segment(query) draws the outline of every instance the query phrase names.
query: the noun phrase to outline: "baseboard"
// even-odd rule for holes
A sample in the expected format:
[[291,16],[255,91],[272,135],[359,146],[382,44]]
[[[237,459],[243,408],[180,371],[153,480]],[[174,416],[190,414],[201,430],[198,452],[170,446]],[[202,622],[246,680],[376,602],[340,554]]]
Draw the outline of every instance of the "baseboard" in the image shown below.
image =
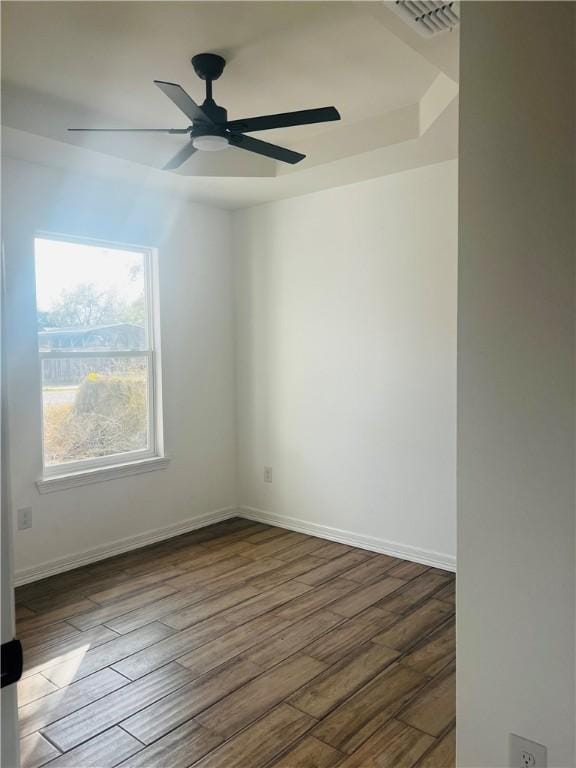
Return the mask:
[[456,571],[456,562],[454,557],[447,555],[340,529],[308,522],[300,519],[278,515],[248,506],[222,508],[188,520],[123,539],[92,549],[16,571],[14,585],[19,586],[105,559],[121,553],[140,548],[161,541],[237,516],[274,526],[281,527],[352,546],[386,554],[450,571]]
[[14,580],[15,586],[19,586],[105,559],[121,553],[136,549],[164,540],[237,516],[238,512],[237,507],[227,507],[168,526],[126,538],[76,554],[60,558],[27,568],[16,571]]
[[450,555],[389,541],[375,537],[367,536],[340,529],[308,522],[300,519],[278,515],[248,506],[240,506],[237,511],[237,515],[251,520],[300,532],[356,547],[362,548],[449,571],[456,572],[456,558]]

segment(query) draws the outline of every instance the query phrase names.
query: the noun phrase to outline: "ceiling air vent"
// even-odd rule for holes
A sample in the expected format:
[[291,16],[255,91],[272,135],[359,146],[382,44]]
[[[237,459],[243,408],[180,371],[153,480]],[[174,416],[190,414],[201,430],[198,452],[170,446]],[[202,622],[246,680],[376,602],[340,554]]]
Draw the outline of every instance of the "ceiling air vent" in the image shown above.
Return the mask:
[[456,2],[442,2],[442,0],[396,0],[391,6],[395,12],[422,36],[429,37],[454,28],[460,21]]

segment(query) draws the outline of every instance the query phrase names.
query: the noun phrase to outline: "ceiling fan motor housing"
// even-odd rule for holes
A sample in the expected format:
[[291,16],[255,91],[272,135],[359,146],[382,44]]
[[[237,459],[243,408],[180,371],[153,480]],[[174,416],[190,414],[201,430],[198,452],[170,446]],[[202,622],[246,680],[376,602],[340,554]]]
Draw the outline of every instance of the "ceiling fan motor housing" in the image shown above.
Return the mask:
[[[218,125],[225,125],[227,121],[227,110],[224,108],[216,104],[213,99],[207,98],[202,105],[202,109],[211,122]],[[194,128],[199,127],[203,124],[201,120],[194,120]],[[209,123],[207,122],[205,127],[209,128]]]

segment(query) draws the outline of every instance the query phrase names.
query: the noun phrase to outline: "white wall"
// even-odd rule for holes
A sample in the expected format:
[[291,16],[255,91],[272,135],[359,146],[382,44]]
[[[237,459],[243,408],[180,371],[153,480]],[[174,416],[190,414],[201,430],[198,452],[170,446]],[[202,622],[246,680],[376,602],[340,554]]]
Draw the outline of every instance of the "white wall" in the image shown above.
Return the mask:
[[[234,366],[229,213],[97,179],[66,174],[37,165],[5,159],[2,195],[4,237],[7,271],[7,295],[8,380],[13,508],[33,506],[33,529],[16,533],[16,570],[21,571],[186,520],[235,504]],[[39,496],[34,483],[41,473],[41,425],[35,319],[33,237],[37,229],[159,247],[160,260],[161,324],[166,448],[172,461],[166,470]]]
[[548,765],[557,768],[574,767],[574,579],[574,274],[574,145],[576,125],[574,119],[574,3],[545,2],[462,3],[460,182],[459,321],[458,558],[458,766],[481,768],[508,766],[508,733],[514,732],[549,746]]
[[[239,504],[317,525],[354,532],[373,545],[399,544],[408,555],[453,565],[455,554],[456,331],[457,163],[449,162],[238,212],[234,216],[234,249],[237,295],[238,452]],[[263,483],[263,466],[273,466],[273,484]]]
[[[353,532],[367,546],[396,548],[407,556],[453,566],[455,558],[455,430],[456,162],[451,162],[235,213],[234,242],[230,245],[230,214],[147,191],[7,159],[4,170],[4,237],[7,263],[10,415],[13,508],[33,506],[34,528],[16,533],[16,568],[20,573],[71,556],[240,504],[319,526],[318,533]],[[166,470],[39,496],[35,483],[41,472],[40,417],[34,305],[33,236],[36,229],[160,247],[160,264],[163,377],[166,439],[171,462]],[[234,340],[232,254],[236,265],[237,334]],[[274,483],[263,484],[263,465],[274,467]]]

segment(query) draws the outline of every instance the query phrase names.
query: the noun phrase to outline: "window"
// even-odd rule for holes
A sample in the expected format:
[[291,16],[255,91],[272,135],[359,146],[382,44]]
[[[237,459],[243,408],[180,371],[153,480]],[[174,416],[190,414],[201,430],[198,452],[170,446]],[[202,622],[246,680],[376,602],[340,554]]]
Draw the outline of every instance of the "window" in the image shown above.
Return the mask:
[[158,330],[156,321],[154,253],[145,249],[49,236],[35,238],[37,324],[41,375],[44,478],[140,461],[161,455],[161,438],[157,346]]

